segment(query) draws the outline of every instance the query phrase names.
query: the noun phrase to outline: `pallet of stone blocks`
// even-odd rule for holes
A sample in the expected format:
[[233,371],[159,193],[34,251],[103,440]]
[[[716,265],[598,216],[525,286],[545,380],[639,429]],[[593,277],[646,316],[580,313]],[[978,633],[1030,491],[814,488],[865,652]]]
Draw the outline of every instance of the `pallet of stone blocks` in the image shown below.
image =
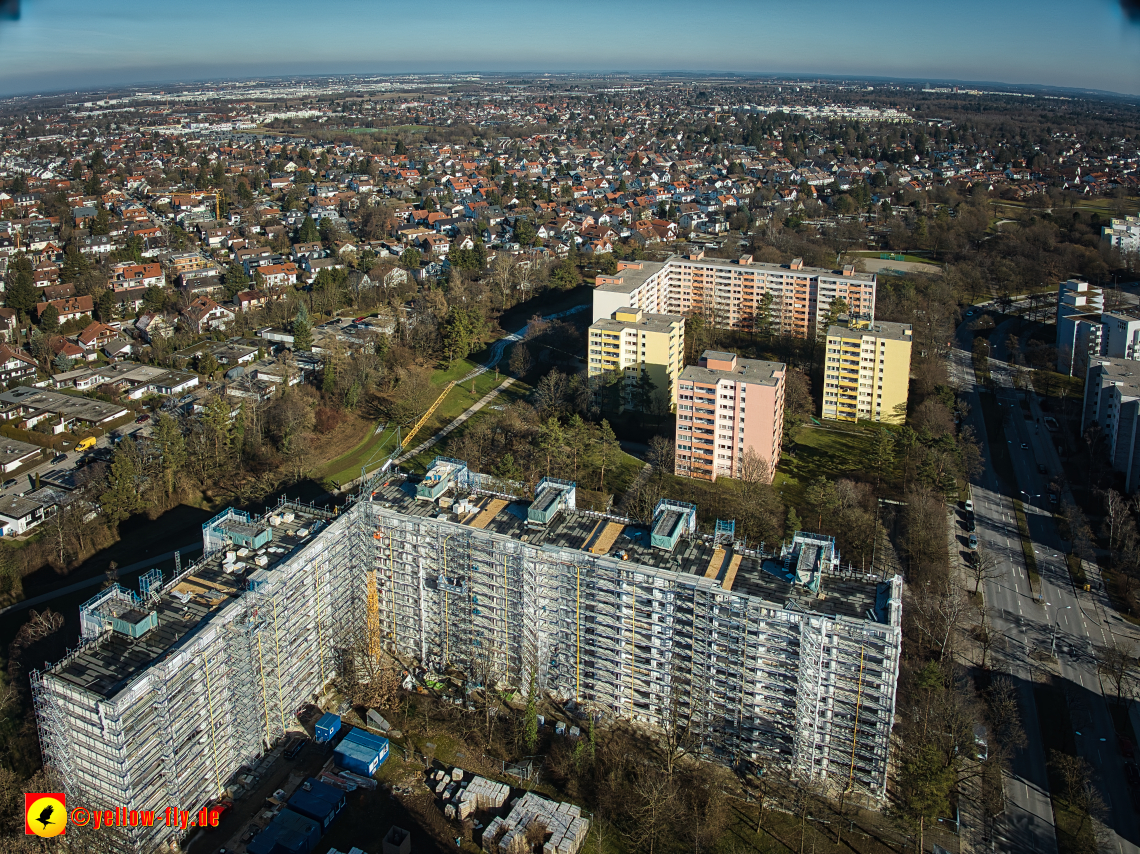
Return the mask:
[[444,802],[444,815],[450,819],[465,819],[477,810],[492,810],[501,808],[509,798],[510,786],[475,776],[464,782],[464,770],[455,767],[451,772],[437,770],[430,776],[429,785]]
[[482,839],[483,852],[503,854],[529,854],[533,849],[533,841],[541,831],[543,841],[542,854],[577,854],[588,832],[589,821],[581,816],[579,807],[573,804],[554,802],[528,792],[515,803],[506,819],[496,817],[484,828]]

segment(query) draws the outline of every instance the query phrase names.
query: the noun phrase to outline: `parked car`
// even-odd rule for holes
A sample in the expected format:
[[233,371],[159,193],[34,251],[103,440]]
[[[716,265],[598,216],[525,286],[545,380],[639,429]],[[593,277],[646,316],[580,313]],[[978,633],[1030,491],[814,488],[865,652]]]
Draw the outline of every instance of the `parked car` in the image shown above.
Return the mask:
[[12,478],[3,482],[2,488],[5,489],[18,485],[18,479]]
[[969,549],[974,550],[978,550],[979,542],[976,533],[970,533],[968,541],[968,545]]
[[967,519],[967,531],[970,533],[974,533],[976,530],[976,521],[975,517],[971,514]]
[[1058,504],[1058,498],[1056,493],[1050,493],[1049,500],[1051,504]]
[[964,506],[967,513],[973,513],[974,507],[972,500],[967,499]]
[[135,424],[142,424],[148,422],[150,419],[150,415],[145,413],[135,419]]
[[59,464],[68,460],[68,455],[65,453],[61,453],[52,458],[50,465],[54,466]]
[[1042,474],[1046,474],[1047,470],[1046,466],[1042,463],[1038,463],[1038,471]]
[[250,824],[241,838],[241,843],[246,844],[249,842],[260,832],[261,828],[256,824]]

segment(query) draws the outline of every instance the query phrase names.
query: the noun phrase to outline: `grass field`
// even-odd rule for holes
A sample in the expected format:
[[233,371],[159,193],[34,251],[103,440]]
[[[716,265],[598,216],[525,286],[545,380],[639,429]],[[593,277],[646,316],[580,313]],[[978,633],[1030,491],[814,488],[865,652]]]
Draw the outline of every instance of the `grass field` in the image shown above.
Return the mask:
[[821,475],[833,481],[848,474],[866,471],[874,433],[868,428],[841,428],[829,426],[820,427],[805,425],[796,435],[795,457],[784,451],[777,468],[774,484],[781,493],[784,501],[800,508],[805,506],[804,490],[811,481]]
[[[395,425],[378,434],[372,432],[356,447],[326,464],[317,476],[329,486],[333,480],[343,484],[359,477],[361,466],[373,468],[383,461],[395,448],[396,430]],[[500,382],[502,377],[497,380],[494,370],[475,377],[473,393],[471,381],[453,388],[430,419],[412,439],[416,445],[432,435],[465,410]],[[449,382],[463,377],[477,366],[475,362],[465,360],[457,360],[449,369],[438,369],[433,374],[431,382],[441,390]]]
[[[937,262],[927,257],[903,253],[902,261],[927,264],[939,267],[942,266]],[[859,257],[873,259],[878,259],[881,253],[876,251],[856,251],[849,254]],[[888,253],[891,254],[900,254],[898,253]]]

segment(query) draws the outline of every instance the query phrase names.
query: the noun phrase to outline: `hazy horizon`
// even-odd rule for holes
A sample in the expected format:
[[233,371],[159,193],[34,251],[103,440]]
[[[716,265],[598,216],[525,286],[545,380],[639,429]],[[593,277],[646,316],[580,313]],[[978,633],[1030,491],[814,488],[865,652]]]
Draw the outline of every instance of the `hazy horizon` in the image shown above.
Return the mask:
[[205,0],[194,6],[154,7],[131,0],[109,0],[97,6],[72,0],[24,0],[19,19],[0,21],[0,96],[29,95],[112,87],[262,77],[450,73],[667,73],[814,76],[950,81],[1089,89],[1129,96],[1140,95],[1140,21],[1125,12],[1119,0],[1089,0],[1078,12],[1060,0],[1015,0],[999,5],[972,0],[941,8],[917,6],[897,0],[867,0],[858,4],[823,0],[801,0],[795,4],[773,0],[711,0],[695,9],[676,0],[612,4],[587,0],[565,7],[547,2],[490,0],[477,4],[438,0],[429,18],[389,1],[329,0],[318,12],[293,0],[234,4]]

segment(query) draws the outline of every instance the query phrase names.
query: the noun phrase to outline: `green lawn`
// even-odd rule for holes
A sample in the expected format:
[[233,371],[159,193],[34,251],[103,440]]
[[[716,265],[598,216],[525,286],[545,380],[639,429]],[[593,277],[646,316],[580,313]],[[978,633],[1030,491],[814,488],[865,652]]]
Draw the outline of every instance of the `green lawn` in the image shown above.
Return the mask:
[[[902,261],[927,264],[935,266],[941,266],[938,262],[927,257],[909,254],[910,253],[903,253]],[[849,254],[859,257],[878,260],[881,253],[877,251],[856,251]],[[897,255],[898,253],[885,253]]]
[[[362,465],[372,468],[378,465],[395,449],[395,426],[377,435],[371,433],[353,449],[328,463],[319,476],[326,484],[335,481],[343,484],[359,476]],[[492,371],[480,375],[474,379],[474,394],[471,381],[454,387],[448,394],[431,418],[411,440],[417,444],[436,432],[503,380],[502,376],[497,382]],[[446,383],[461,378],[475,368],[476,364],[468,360],[458,360],[448,369],[440,369],[433,372],[432,383],[442,390]]]
[[811,481],[820,476],[835,480],[847,475],[866,471],[874,433],[879,428],[851,427],[838,428],[829,423],[822,427],[804,425],[796,435],[795,456],[785,451],[781,456],[774,482],[785,502],[801,508],[805,506],[804,490]]

